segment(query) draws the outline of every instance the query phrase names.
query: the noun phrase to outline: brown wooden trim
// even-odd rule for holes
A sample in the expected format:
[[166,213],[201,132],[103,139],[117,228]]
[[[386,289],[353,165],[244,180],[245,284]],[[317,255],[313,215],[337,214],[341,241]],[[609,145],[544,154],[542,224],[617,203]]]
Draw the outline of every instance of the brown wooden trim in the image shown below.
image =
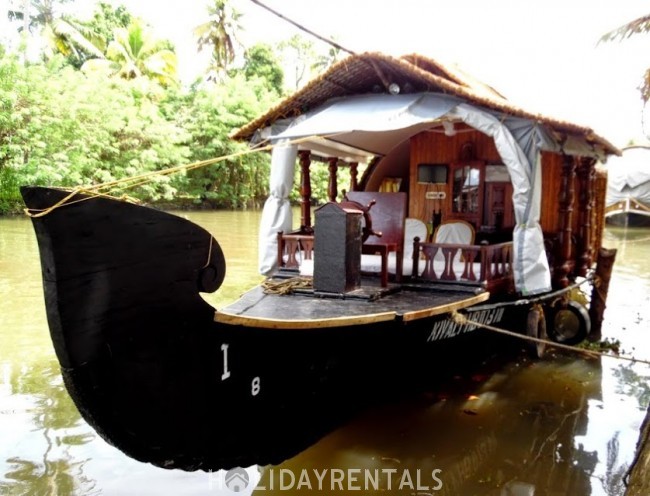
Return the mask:
[[591,300],[589,311],[591,322],[591,329],[588,337],[590,341],[597,341],[601,339],[601,334],[603,317],[606,307],[606,302],[614,263],[616,258],[617,250],[601,248],[597,254],[596,279],[592,289]]
[[269,329],[290,329],[303,330],[363,325],[389,321],[394,320],[397,314],[393,311],[357,316],[338,317],[317,319],[294,320],[288,319],[276,319],[246,316],[228,313],[223,311],[216,311],[214,321],[226,324]]
[[352,191],[356,191],[358,188],[358,162],[352,162],[348,165],[350,165],[350,181],[349,190]]
[[488,300],[490,296],[490,292],[486,292],[473,296],[463,300],[447,304],[420,310],[404,313],[402,319],[407,322],[442,314],[469,307]]
[[302,150],[298,152],[301,174],[301,181],[300,192],[301,198],[300,202],[301,210],[301,232],[310,232],[312,228],[311,219],[311,196],[310,167],[311,161],[310,156],[311,152],[308,150]]
[[329,167],[328,188],[328,200],[331,202],[336,202],[338,191],[337,179],[338,161],[338,157],[329,157],[328,160]]
[[576,171],[578,180],[579,190],[578,212],[579,218],[579,234],[577,246],[576,261],[576,271],[577,275],[585,277],[591,266],[593,257],[591,239],[592,218],[591,214],[594,203],[595,159],[588,157],[579,157],[577,161]]
[[571,270],[572,265],[571,261],[572,243],[572,217],[575,192],[574,188],[575,170],[576,164],[572,156],[564,155],[561,173],[561,185],[559,201],[559,218],[561,226],[558,233],[559,243],[559,247],[554,274],[554,281],[556,286],[560,288],[568,287],[569,283],[568,276]]

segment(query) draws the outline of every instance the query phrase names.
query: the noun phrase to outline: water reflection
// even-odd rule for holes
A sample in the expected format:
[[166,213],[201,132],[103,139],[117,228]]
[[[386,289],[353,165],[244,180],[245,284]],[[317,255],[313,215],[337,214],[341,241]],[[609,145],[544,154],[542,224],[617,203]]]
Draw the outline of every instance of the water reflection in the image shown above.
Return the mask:
[[3,442],[14,446],[14,450],[4,461],[3,478],[0,482],[0,492],[20,494],[58,494],[89,493],[95,485],[83,475],[84,460],[71,452],[71,448],[85,444],[93,439],[94,435],[89,431],[67,393],[61,379],[58,363],[52,360],[25,364],[17,368],[5,365],[1,387],[3,409],[0,413],[0,431]]
[[[591,478],[600,456],[575,440],[587,431],[587,400],[600,398],[600,361],[576,361],[571,357],[559,355],[541,362],[530,362],[524,359],[501,365],[491,370],[472,370],[447,382],[445,388],[405,401],[373,409],[284,464],[264,470],[257,493],[285,494],[294,474],[293,492],[310,493],[309,484],[298,485],[303,471],[303,482],[310,481],[312,491],[318,487],[316,474],[343,473],[343,483],[333,482],[337,492],[352,492],[360,485],[367,494],[411,494],[432,492],[451,495],[520,494],[574,494],[587,495],[591,493]],[[438,470],[442,488],[434,492],[433,470]],[[332,476],[324,475],[323,484],[332,490]],[[380,473],[378,485],[373,484],[372,476]],[[357,481],[353,479],[358,468],[361,472]],[[417,485],[418,475],[421,483],[419,491]]]
[[[585,360],[558,354],[535,363],[524,359],[480,364],[450,378],[435,378],[428,393],[400,399],[378,398],[380,406],[368,411],[295,457],[278,466],[262,468],[261,480],[255,466],[249,469],[251,484],[245,494],[250,494],[259,478],[258,494],[309,492],[305,486],[297,487],[301,470],[348,469],[409,473],[411,481],[400,494],[507,495],[622,495],[622,478],[634,454],[640,423],[650,399],[650,367],[605,359]],[[0,494],[234,494],[223,487],[224,473],[211,474],[168,471],[132,460],[105,443],[79,416],[62,383],[45,322],[39,264],[33,232],[28,219],[0,219]],[[619,249],[603,327],[603,336],[620,339],[624,350],[648,359],[646,329],[650,314],[650,231],[607,229],[604,245]],[[228,261],[226,280],[219,293],[205,297],[219,308],[261,279],[256,271],[258,212],[194,212],[181,214],[206,227],[219,240]],[[296,474],[292,491],[279,491],[283,469]],[[367,493],[399,494],[394,485],[388,492],[386,477]],[[443,488],[435,492],[432,471],[438,469]],[[418,490],[416,470],[420,470],[420,486],[429,485],[429,490]],[[312,489],[317,488],[318,478],[311,476]],[[328,490],[321,494],[335,494],[347,491]]]

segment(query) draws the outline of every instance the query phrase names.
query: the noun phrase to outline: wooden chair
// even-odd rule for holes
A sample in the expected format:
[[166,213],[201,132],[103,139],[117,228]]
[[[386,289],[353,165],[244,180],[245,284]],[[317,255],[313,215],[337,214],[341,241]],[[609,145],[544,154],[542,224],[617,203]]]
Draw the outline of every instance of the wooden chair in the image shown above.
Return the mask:
[[[412,271],[413,264],[408,262],[412,262],[414,257],[420,257],[420,250],[415,251],[417,247],[415,240],[426,240],[428,236],[428,229],[426,224],[421,220],[413,218],[406,218],[405,223],[404,248],[403,260],[408,261],[404,267],[403,265],[402,276],[415,276],[418,274],[413,274]],[[390,263],[389,265],[389,272],[390,270]]]
[[444,244],[456,244],[473,245],[475,238],[475,230],[472,224],[463,220],[452,220],[444,222],[438,226],[434,232],[432,240],[433,243]]
[[[388,284],[388,260],[389,254],[394,253],[396,266],[395,275],[395,280],[400,282],[403,270],[404,237],[407,206],[407,193],[353,191],[347,193],[346,199],[352,202],[357,202],[363,206],[367,206],[374,202],[369,212],[372,223],[372,228],[377,234],[370,234],[362,246],[362,254],[371,255],[375,254],[381,256],[381,267],[380,271],[381,285],[385,288]],[[364,271],[363,263],[361,270]]]
[[278,234],[277,244],[278,248],[278,254],[277,258],[278,268],[300,270],[302,265],[305,260],[313,261],[314,236],[306,234],[284,234],[281,230]]

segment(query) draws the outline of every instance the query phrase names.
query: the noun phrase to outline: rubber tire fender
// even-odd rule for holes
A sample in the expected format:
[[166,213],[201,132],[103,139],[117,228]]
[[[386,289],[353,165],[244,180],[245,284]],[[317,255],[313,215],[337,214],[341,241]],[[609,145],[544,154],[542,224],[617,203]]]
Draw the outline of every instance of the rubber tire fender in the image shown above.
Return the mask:
[[[542,339],[547,339],[546,326],[546,318],[544,312],[541,308],[542,307],[534,306],[530,308],[527,317],[527,322],[526,335],[532,337]],[[533,358],[540,358],[544,355],[546,348],[546,344],[533,341],[526,341],[526,348]]]
[[[573,345],[580,343],[588,336],[591,328],[591,322],[589,314],[586,308],[580,303],[573,300],[568,300],[566,307],[562,306],[548,307],[547,312],[547,316],[549,337],[554,341],[562,344]],[[565,337],[558,334],[555,327],[557,315],[561,312],[569,312],[578,320],[578,328],[574,336]]]

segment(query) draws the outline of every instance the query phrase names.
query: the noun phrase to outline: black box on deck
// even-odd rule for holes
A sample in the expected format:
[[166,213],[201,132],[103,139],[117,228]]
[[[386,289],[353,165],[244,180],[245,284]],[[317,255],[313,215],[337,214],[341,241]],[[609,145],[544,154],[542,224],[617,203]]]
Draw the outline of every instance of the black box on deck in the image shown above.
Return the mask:
[[339,204],[330,202],[315,210],[314,249],[314,267],[313,284],[315,292],[345,293],[359,288],[361,283],[361,257],[362,241],[361,224],[362,212],[358,210],[341,208]]

